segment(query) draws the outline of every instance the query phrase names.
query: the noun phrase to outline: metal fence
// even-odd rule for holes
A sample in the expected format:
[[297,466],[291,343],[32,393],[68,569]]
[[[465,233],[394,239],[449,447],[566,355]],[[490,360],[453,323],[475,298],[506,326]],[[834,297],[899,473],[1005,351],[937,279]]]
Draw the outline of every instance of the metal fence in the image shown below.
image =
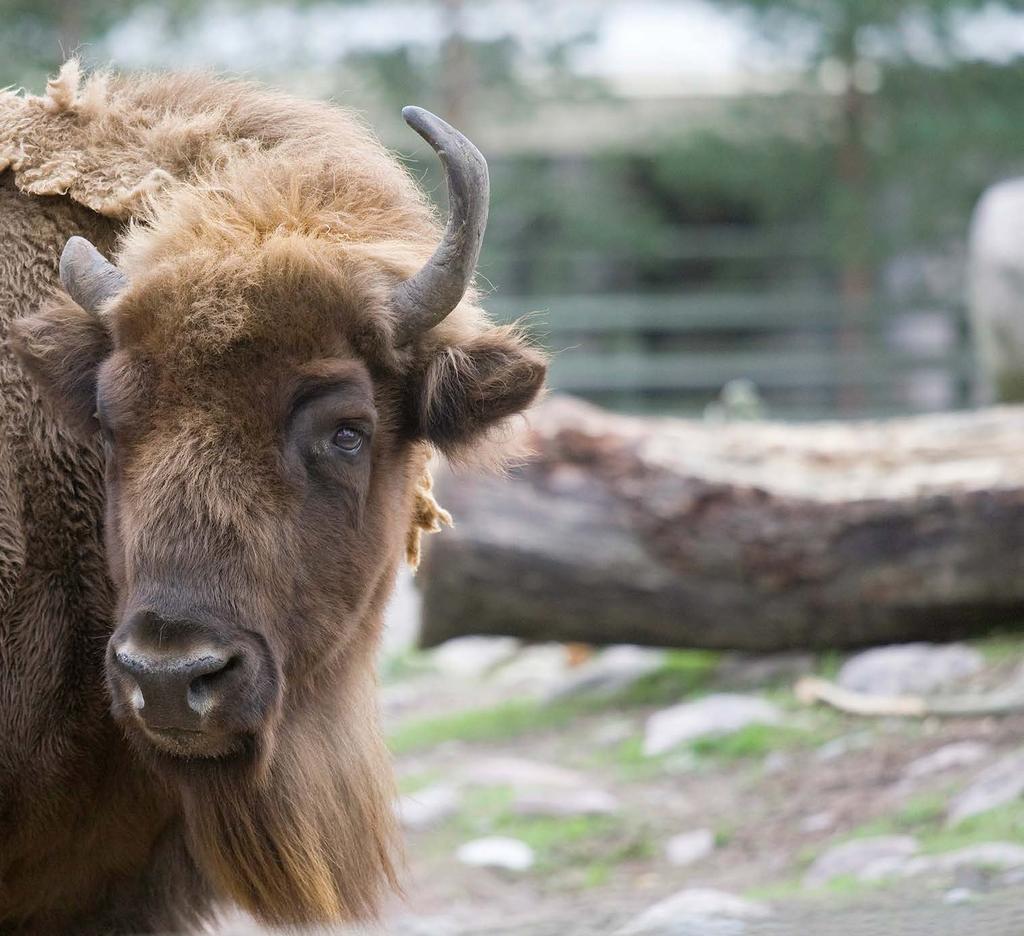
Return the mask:
[[[539,237],[517,245],[508,241],[490,253],[485,273],[500,287],[487,299],[487,307],[504,321],[521,318],[553,353],[550,386],[626,411],[702,414],[732,380],[752,381],[767,416],[796,419],[875,416],[959,408],[972,401],[972,365],[963,305],[956,287],[930,288],[926,281],[903,286],[898,299],[869,301],[856,308],[843,305],[826,239],[804,227],[776,228],[713,226],[681,228],[654,249],[639,252],[570,248]],[[636,288],[645,278],[658,284],[648,292]]]

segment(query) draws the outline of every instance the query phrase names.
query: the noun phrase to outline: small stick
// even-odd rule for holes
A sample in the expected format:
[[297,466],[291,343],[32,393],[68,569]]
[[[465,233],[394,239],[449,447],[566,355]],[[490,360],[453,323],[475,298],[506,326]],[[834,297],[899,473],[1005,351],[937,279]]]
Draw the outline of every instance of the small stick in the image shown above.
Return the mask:
[[867,717],[925,717],[929,716],[960,717],[1002,716],[1024,712],[1024,686],[1019,682],[993,692],[970,695],[940,696],[929,698],[914,696],[885,696],[847,690],[830,681],[815,677],[806,677],[799,680],[793,690],[799,701],[807,705],[822,703],[844,712]]

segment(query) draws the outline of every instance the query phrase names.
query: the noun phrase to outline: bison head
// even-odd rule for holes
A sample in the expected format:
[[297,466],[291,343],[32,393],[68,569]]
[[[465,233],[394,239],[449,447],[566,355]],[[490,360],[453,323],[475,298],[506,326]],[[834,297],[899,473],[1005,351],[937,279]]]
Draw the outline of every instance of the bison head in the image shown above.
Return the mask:
[[[69,240],[60,261],[61,283],[74,302],[59,302],[17,325],[16,345],[28,367],[71,423],[102,444],[106,469],[106,550],[120,605],[105,659],[113,712],[136,749],[180,797],[192,853],[219,890],[270,920],[300,922],[366,914],[389,875],[390,793],[373,703],[373,652],[381,611],[404,546],[428,452],[462,453],[498,422],[528,406],[543,384],[544,360],[514,330],[489,325],[466,296],[478,257],[487,211],[487,166],[471,142],[432,114],[410,107],[405,118],[435,149],[445,166],[451,210],[441,243],[423,263],[433,224],[423,211],[407,213],[413,231],[390,230],[405,209],[359,203],[360,167],[299,166],[256,152],[220,170],[218,177],[172,189],[146,225],[127,233],[117,268],[81,237]],[[369,187],[377,166],[361,174]]]

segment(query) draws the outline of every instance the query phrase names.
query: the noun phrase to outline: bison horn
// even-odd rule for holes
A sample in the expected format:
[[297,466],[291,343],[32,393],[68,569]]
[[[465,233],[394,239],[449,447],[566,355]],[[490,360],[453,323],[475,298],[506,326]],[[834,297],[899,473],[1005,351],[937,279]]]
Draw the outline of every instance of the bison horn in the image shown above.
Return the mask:
[[59,265],[59,273],[61,284],[75,302],[88,311],[97,312],[104,303],[119,293],[127,284],[126,276],[111,263],[85,238],[73,235],[67,242],[62,252]]
[[398,316],[398,344],[405,344],[417,335],[439,324],[460,302],[473,278],[482,243],[488,214],[489,180],[486,161],[474,144],[442,119],[419,107],[409,106],[401,111],[405,120],[436,152],[445,170],[449,199],[449,215],[442,241],[424,267],[395,289],[391,303]]

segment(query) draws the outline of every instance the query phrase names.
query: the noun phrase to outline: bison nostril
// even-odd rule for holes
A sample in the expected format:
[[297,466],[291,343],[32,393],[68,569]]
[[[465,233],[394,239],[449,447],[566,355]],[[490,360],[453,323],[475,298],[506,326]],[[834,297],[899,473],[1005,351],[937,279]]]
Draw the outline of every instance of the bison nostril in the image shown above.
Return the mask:
[[214,704],[217,691],[223,684],[230,673],[239,667],[242,659],[236,655],[224,660],[210,660],[209,668],[192,679],[188,686],[187,693],[187,704],[195,712],[200,715],[206,714]]

